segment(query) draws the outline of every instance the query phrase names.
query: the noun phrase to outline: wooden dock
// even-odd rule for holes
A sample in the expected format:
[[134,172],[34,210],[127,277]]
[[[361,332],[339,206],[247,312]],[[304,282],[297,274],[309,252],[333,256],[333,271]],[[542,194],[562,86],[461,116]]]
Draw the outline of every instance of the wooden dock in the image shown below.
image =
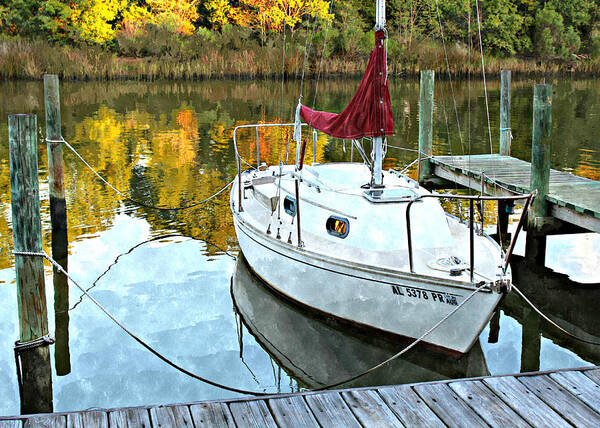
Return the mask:
[[175,427],[320,427],[389,427],[414,426],[441,427],[492,427],[527,426],[580,427],[600,426],[600,365],[584,368],[442,381],[402,385],[276,395],[263,398],[247,398],[183,404],[95,410],[77,412],[0,418],[0,428],[46,427],[50,428]]
[[[531,170],[531,164],[513,157],[496,154],[486,155],[456,156],[435,156],[429,159],[432,175],[447,181],[479,191],[483,189],[484,193],[498,195],[510,195],[517,192],[526,193],[530,192]],[[545,200],[549,203],[549,214],[556,219],[586,231],[590,231],[600,233],[600,182],[578,176],[565,172],[551,169],[550,173],[549,190]],[[446,184],[451,188],[455,184]]]

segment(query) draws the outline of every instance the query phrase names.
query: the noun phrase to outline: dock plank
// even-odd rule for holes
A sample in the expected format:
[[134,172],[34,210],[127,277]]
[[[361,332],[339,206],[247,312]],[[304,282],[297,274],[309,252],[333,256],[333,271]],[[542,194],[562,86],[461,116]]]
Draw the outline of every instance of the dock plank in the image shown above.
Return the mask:
[[428,405],[447,426],[451,427],[487,427],[488,425],[461,399],[450,389],[448,385],[440,383],[441,384],[426,384],[418,385],[413,387],[417,393]]
[[119,409],[114,411],[110,411],[108,415],[109,419],[110,428],[150,428],[151,426],[149,413],[147,409],[141,408],[129,408],[127,409]]
[[595,369],[591,370],[587,370],[584,372],[584,375],[588,377],[596,383],[600,385],[600,369]]
[[31,417],[27,418],[24,423],[24,428],[34,428],[32,427],[41,428],[66,428],[66,424],[67,418],[63,415],[43,415]]
[[108,416],[106,412],[102,411],[87,411],[79,413],[72,413],[67,416],[67,428],[108,428]]
[[414,391],[408,386],[394,386],[392,387],[383,387],[379,389],[379,393],[387,404],[405,426],[413,426],[442,427],[446,426]]
[[240,402],[231,403],[229,407],[232,414],[237,425],[243,427],[257,427],[255,428],[271,427],[276,428],[277,425],[267,406],[266,402],[261,400],[256,401]]
[[541,427],[571,427],[564,419],[513,376],[504,376],[506,377],[486,378],[483,381],[492,391],[529,423],[534,426]]
[[404,426],[375,390],[358,390],[356,391],[347,391],[342,393],[342,397],[346,402],[353,413],[363,426],[369,427],[373,426],[380,427],[402,427]]
[[276,422],[281,427],[316,427],[320,426],[317,422],[310,409],[302,397],[296,396],[291,397],[277,398],[268,400],[268,404]]
[[[480,183],[483,174],[488,191],[496,192],[493,188],[493,181],[497,182],[504,187],[525,193],[530,191],[531,171],[531,163],[508,156],[502,156],[498,154],[488,155],[456,156],[435,156],[429,160],[434,165],[433,172],[442,178],[460,183],[476,190],[480,189]],[[589,221],[582,226],[592,231],[599,231],[600,209],[600,182],[572,174],[568,172],[551,169],[550,173],[548,194],[545,199],[552,205],[560,207],[565,207],[589,217]],[[577,223],[574,219],[563,218],[562,220]],[[592,226],[588,225],[590,221]]]
[[576,426],[600,426],[600,414],[595,412],[581,401],[577,399],[570,393],[546,375],[540,375],[536,376],[521,376],[518,380],[567,420]]
[[225,403],[204,403],[190,406],[190,410],[194,424],[196,428],[207,427],[235,427],[235,423],[229,409]]
[[353,428],[361,428],[360,424],[338,392],[330,392],[304,396],[306,401],[320,425],[324,428],[344,427]]
[[152,426],[155,428],[188,427],[192,428],[194,427],[188,407],[184,405],[179,406],[158,406],[150,408],[150,414]]
[[530,425],[480,381],[457,381],[449,384],[450,388],[466,403],[485,421],[492,426],[507,427],[529,427]]
[[582,373],[577,371],[572,371],[568,372],[560,372],[550,374],[550,377],[572,394],[590,406],[595,409],[600,409],[600,385],[598,384]]

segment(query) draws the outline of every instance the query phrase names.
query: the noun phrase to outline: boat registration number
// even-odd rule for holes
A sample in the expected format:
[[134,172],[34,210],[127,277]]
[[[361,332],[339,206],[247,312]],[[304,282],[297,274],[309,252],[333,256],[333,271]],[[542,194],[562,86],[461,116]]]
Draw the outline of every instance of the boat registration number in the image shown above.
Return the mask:
[[391,286],[393,294],[402,296],[406,296],[412,298],[416,298],[426,300],[430,300],[436,302],[448,304],[454,306],[458,306],[457,296],[446,293],[441,293],[434,291],[428,290],[424,290],[416,288],[405,287],[396,285]]

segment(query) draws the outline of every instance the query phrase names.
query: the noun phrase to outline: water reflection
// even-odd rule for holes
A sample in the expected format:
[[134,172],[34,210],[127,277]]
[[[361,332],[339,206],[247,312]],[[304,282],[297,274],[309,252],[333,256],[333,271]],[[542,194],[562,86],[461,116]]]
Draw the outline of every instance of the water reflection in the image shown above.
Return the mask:
[[[327,325],[317,328],[331,333],[316,344],[298,336],[300,329],[274,332],[281,338],[276,350],[261,339],[264,350],[249,333],[242,336],[244,361],[239,358],[239,335],[228,285],[235,263],[223,253],[237,249],[226,193],[202,206],[181,212],[143,209],[121,199],[92,175],[71,152],[64,150],[67,198],[70,272],[87,288],[120,256],[139,243],[169,233],[206,240],[214,246],[176,237],[141,245],[122,258],[99,280],[91,293],[136,331],[185,367],[225,383],[248,389],[286,392],[339,379],[344,374],[353,374],[396,351],[396,344],[367,342]],[[280,84],[272,82],[191,82],[123,83],[62,83],[61,88],[63,130],[65,138],[113,184],[134,198],[159,206],[179,206],[206,198],[229,182],[236,172],[231,134],[234,125],[282,120]],[[48,299],[55,298],[55,308],[50,308],[51,331],[57,335],[54,365],[62,376],[54,378],[55,410],[63,410],[200,400],[231,396],[180,375],[132,343],[86,300],[65,313],[79,301],[80,293],[57,283],[55,291],[46,265]],[[480,348],[466,361],[451,364],[443,357],[422,353],[409,356],[383,374],[373,374],[372,382],[413,380],[482,374],[486,364],[492,374],[516,372],[522,369],[571,367],[600,361],[598,348],[578,343],[561,335],[526,311],[518,296],[510,296],[480,338]],[[578,289],[568,278],[599,284],[600,240],[597,234],[548,238],[548,265],[567,275],[556,277],[545,271],[520,276],[518,283],[541,307],[577,333],[600,337],[593,319],[598,293]],[[552,167],[600,179],[600,83],[594,80],[554,81]],[[18,412],[18,402],[12,346],[18,335],[9,202],[8,145],[0,143],[0,301],[5,302],[0,321],[0,415]],[[481,82],[473,82],[470,113],[467,83],[456,82],[457,123],[448,82],[437,81],[435,90],[434,153],[489,153],[485,106]],[[415,149],[418,141],[418,81],[391,80],[391,89],[397,134],[391,138],[385,166],[399,169],[414,160],[415,154],[395,147]],[[528,161],[530,153],[532,81],[513,81],[513,155]],[[41,82],[0,82],[0,114],[31,112],[43,117],[43,87]],[[357,81],[338,79],[321,81],[316,107],[340,111],[356,88]],[[274,164],[285,156],[289,136],[266,129],[260,136],[261,159]],[[350,160],[350,148],[320,135],[316,162]],[[45,251],[50,252],[50,222],[47,189],[47,158],[39,157]],[[491,80],[489,88],[493,146],[497,150],[499,82]],[[250,164],[256,163],[255,134],[241,140],[240,152]],[[291,81],[284,89],[283,119],[290,120],[296,89]],[[495,222],[496,205],[489,203],[483,213],[485,225]],[[261,318],[243,317],[252,331],[263,331]],[[312,331],[323,324],[305,317],[295,321]],[[298,341],[310,345],[319,359],[310,359]],[[304,99],[311,100],[315,82],[307,82]],[[467,213],[465,207],[447,205],[454,214]],[[321,364],[327,359],[334,369],[329,375]],[[0,135],[7,135],[6,120],[0,121]],[[41,128],[39,153],[46,153]],[[344,356],[333,353],[333,349],[349,349]],[[314,157],[309,143],[307,160]]]
[[[275,295],[251,271],[244,258],[240,255],[232,280],[232,297],[236,308],[248,330],[285,371],[305,388],[318,388],[350,378],[380,363],[409,345],[411,341],[386,340],[339,324],[330,319],[319,319]],[[483,376],[489,373],[480,345],[477,341],[469,353],[459,358],[454,357],[424,348],[416,348],[379,369],[349,383],[342,387],[355,387],[371,385],[397,384],[462,377]]]

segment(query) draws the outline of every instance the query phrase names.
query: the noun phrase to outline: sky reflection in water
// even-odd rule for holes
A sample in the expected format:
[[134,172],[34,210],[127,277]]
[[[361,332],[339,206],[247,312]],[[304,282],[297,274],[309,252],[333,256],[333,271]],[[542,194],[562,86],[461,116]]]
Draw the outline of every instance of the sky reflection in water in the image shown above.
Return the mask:
[[[273,309],[282,331],[250,331],[242,326],[243,355],[240,359],[239,327],[230,292],[230,281],[237,263],[218,248],[237,251],[226,195],[200,208],[174,213],[140,209],[120,200],[88,172],[71,153],[65,153],[70,245],[69,270],[84,286],[88,286],[122,253],[152,237],[171,232],[202,239],[216,246],[187,238],[174,238],[146,243],[120,258],[91,291],[96,298],[137,334],[184,367],[223,383],[251,390],[286,392],[311,383],[293,367],[313,367],[345,352],[362,356],[351,361],[328,360],[340,373],[373,364],[398,350],[398,344],[372,343],[321,323],[271,298],[251,279],[255,300]],[[72,83],[62,85],[63,135],[114,184],[134,197],[160,206],[176,206],[207,197],[228,182],[235,173],[231,135],[232,127],[241,123],[278,120],[280,95],[277,83],[202,82],[145,84],[131,83]],[[202,400],[232,395],[179,374],[140,347],[85,298],[70,313],[71,374],[54,378],[55,411]],[[498,343],[488,343],[491,326],[485,328],[476,351],[460,363],[446,364],[443,357],[408,355],[390,378],[394,382],[413,381],[426,373],[433,378],[519,371],[522,367],[544,369],[598,364],[600,350],[563,339],[529,313],[514,297],[503,302]],[[552,166],[600,180],[600,83],[590,81],[556,82],[553,109],[555,142]],[[0,145],[0,300],[5,308],[0,314],[0,415],[18,414],[18,398],[12,344],[18,336],[9,203],[8,148]],[[462,147],[453,120],[443,120],[452,114],[448,83],[436,83],[436,153],[459,153],[470,145],[473,153],[490,152],[480,83],[473,88],[471,142],[464,131]],[[575,281],[600,283],[600,240],[597,234],[549,238],[547,265]],[[418,82],[395,81],[391,83],[397,130],[389,145],[416,149],[418,126]],[[516,82],[513,88],[513,155],[526,160],[529,155],[532,82]],[[1,83],[1,113],[36,112],[43,136],[43,95],[41,83]],[[526,288],[552,313],[555,303],[544,292],[559,294],[578,286],[548,271],[533,272],[525,265],[520,274]],[[355,81],[323,81],[319,108],[341,109],[355,87]],[[597,337],[592,317],[577,305],[598,304],[598,293],[577,291],[570,312],[580,313],[572,326]],[[320,136],[317,161],[349,160],[350,148]],[[261,135],[261,154],[272,163],[277,163],[287,138],[275,133]],[[45,249],[50,249],[45,147],[39,144]],[[385,167],[400,168],[414,159],[414,153],[390,147]],[[455,87],[461,125],[467,123],[466,85],[461,82]],[[498,82],[489,83],[493,132],[497,134]],[[55,332],[51,273],[46,267],[50,330]],[[241,151],[250,163],[256,162],[253,140],[241,145]],[[314,344],[312,361],[294,343]],[[277,351],[265,346],[264,337],[281,341]],[[78,302],[80,293],[71,286],[70,307]],[[290,84],[286,98],[291,112],[294,88]],[[493,207],[487,208],[486,221],[494,220]],[[558,311],[556,316],[569,322],[569,314]],[[0,133],[7,136],[6,121],[0,123]],[[538,353],[533,339],[542,332]],[[257,318],[251,329],[262,325]],[[495,149],[499,137],[492,135]]]

